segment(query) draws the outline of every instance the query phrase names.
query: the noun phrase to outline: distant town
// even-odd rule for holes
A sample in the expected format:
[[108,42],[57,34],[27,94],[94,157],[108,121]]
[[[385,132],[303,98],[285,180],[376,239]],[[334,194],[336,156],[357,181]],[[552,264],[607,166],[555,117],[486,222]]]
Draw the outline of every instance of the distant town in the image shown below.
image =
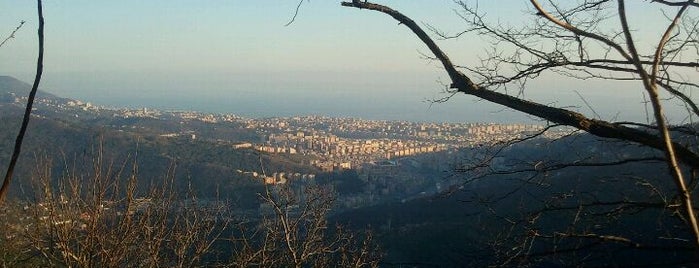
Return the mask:
[[[216,114],[191,111],[166,111],[148,108],[134,109],[101,107],[84,101],[54,97],[38,98],[34,116],[63,116],[65,120],[87,120],[117,131],[135,133],[139,135],[194,142],[208,142],[235,150],[245,150],[300,159],[316,171],[287,169],[271,170],[236,170],[238,176],[255,180],[268,185],[291,183],[301,185],[313,181],[321,173],[350,171],[357,172],[354,176],[363,182],[362,190],[351,195],[343,195],[336,200],[341,207],[357,207],[375,203],[386,198],[408,199],[443,191],[462,182],[459,178],[435,175],[451,169],[452,164],[465,156],[459,153],[468,152],[468,158],[478,157],[481,148],[486,149],[498,143],[502,144],[535,135],[540,137],[554,139],[570,133],[568,128],[548,128],[544,125],[477,123],[446,123],[366,120],[355,118],[337,118],[322,116],[310,116],[259,118],[247,118],[230,114]],[[21,107],[26,101],[26,97],[10,95],[9,102]]]
[[[336,118],[321,116],[282,117],[253,119],[229,114],[215,114],[190,111],[163,111],[149,108],[135,109],[118,109],[101,107],[77,100],[54,98],[41,98],[36,101],[52,112],[72,114],[77,118],[81,117],[110,116],[116,118],[144,118],[177,121],[183,125],[187,122],[196,121],[207,124],[235,124],[257,134],[255,140],[230,140],[208,137],[194,128],[182,128],[172,132],[157,133],[160,137],[198,139],[206,139],[229,145],[235,149],[251,149],[272,154],[297,154],[312,157],[311,164],[323,171],[331,171],[341,169],[357,169],[379,163],[385,164],[397,158],[457,149],[461,148],[487,146],[536,134],[548,138],[556,138],[569,133],[569,129],[552,129],[542,133],[545,125],[477,123],[446,123],[366,120],[354,118]],[[19,105],[26,101],[26,97],[16,96],[14,102]],[[266,178],[267,183],[284,182],[284,177],[275,179]],[[131,129],[135,126],[122,125],[112,127]]]

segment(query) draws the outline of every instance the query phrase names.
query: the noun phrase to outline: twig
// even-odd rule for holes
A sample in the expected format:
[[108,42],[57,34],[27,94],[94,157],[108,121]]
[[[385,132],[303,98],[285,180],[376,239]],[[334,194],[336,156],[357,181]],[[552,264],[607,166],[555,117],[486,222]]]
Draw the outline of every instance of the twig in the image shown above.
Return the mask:
[[0,48],[1,47],[9,40],[15,38],[16,31],[17,33],[25,23],[25,22],[23,19],[18,26],[12,31],[8,37],[3,40],[0,44]]
[[301,6],[304,1],[305,0],[300,0],[295,10],[293,17],[284,25],[285,27],[291,25],[295,20],[299,12]]

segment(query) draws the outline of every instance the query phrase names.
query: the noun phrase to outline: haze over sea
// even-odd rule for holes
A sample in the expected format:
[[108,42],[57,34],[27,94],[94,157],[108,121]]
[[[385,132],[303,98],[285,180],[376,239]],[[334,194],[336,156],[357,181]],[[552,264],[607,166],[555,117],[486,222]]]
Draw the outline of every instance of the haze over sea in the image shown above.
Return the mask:
[[[341,7],[336,1],[305,1],[298,19],[285,28],[299,1],[280,1],[264,4],[253,1],[213,1],[206,4],[188,1],[163,2],[129,0],[114,2],[76,0],[46,3],[46,54],[41,88],[57,95],[91,102],[102,106],[140,108],[144,107],[235,114],[248,117],[319,115],[370,119],[448,122],[538,122],[527,116],[459,93],[446,103],[431,104],[429,100],[447,97],[442,92],[449,80],[439,64],[424,58],[428,51],[407,29],[386,16]],[[543,74],[528,82],[524,98],[581,112],[590,117],[614,121],[630,121],[647,122],[642,90],[637,83],[572,81],[564,75]],[[0,7],[0,32],[9,33],[21,20],[27,23],[0,51],[0,75],[10,75],[29,83],[33,80],[37,50],[35,8],[33,2],[14,2]],[[453,12],[459,7],[451,0],[396,1],[394,7],[418,21],[449,33],[460,33],[464,28],[462,19]],[[474,33],[455,40],[438,40],[439,44],[458,65],[477,66],[490,48],[490,43]],[[497,23],[521,23],[528,20],[522,16],[529,4],[524,1],[504,5],[491,1],[481,1],[479,11],[496,15]],[[653,16],[663,19],[652,7],[634,19],[646,28],[657,24],[646,21]],[[666,109],[673,124],[688,122],[687,118],[677,118],[672,115],[685,108],[679,105],[666,105]],[[520,94],[515,84],[507,93]]]
[[[229,75],[215,79],[204,79],[194,75],[169,76],[165,77],[151,76],[147,79],[123,79],[120,75],[92,77],[48,74],[43,82],[43,89],[60,96],[77,99],[112,108],[153,108],[167,110],[186,110],[215,113],[225,113],[254,118],[265,117],[283,117],[307,115],[319,115],[335,117],[352,117],[375,120],[395,120],[456,123],[465,122],[522,123],[545,123],[535,118],[462,94],[456,94],[447,101],[436,103],[432,100],[451,96],[443,92],[444,87],[437,81],[441,79],[438,73],[425,75],[373,77],[369,75],[357,75],[350,79],[341,74],[317,74],[320,78],[316,80],[296,81],[290,78],[284,83],[270,82],[263,77],[253,77],[241,75]],[[552,85],[532,83],[532,90],[527,91],[526,97],[559,107],[564,107],[604,119],[615,121],[634,120],[644,122],[646,118],[644,105],[638,101],[643,96],[638,91],[622,90],[631,95],[612,94],[602,85],[598,88],[555,90],[542,90]],[[684,107],[676,105],[667,107],[671,115],[680,112]],[[685,118],[671,118],[676,122],[686,122]],[[583,97],[590,106],[582,102]],[[23,76],[24,81],[32,81]]]

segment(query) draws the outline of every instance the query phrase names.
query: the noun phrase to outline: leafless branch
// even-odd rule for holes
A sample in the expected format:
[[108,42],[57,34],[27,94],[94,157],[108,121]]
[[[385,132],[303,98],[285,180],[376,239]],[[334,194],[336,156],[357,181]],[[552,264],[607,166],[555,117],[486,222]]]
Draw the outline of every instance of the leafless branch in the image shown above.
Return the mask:
[[3,40],[0,44],[0,48],[1,47],[9,40],[15,38],[15,35],[21,28],[25,23],[24,19],[23,21],[21,21],[19,25],[12,31],[8,37]]
[[36,75],[27,102],[21,127],[15,142],[12,156],[5,175],[2,186],[0,189],[0,206],[5,198],[9,189],[9,186],[13,176],[14,169],[19,157],[21,150],[22,144],[28,125],[34,101],[36,95],[43,71],[44,41],[44,21],[42,7],[42,0],[37,0],[37,8],[39,23],[38,31],[39,49],[37,64]]
[[686,6],[699,7],[699,4],[694,2],[693,0],[679,1],[656,0],[655,0],[651,0],[651,2],[662,4],[670,6]]
[[305,0],[300,0],[296,7],[293,15],[291,19],[284,25],[285,27],[291,25],[295,20],[304,1]]
[[[687,140],[688,136],[679,136],[674,141],[670,131],[679,131],[690,136],[697,136],[693,126],[669,126],[665,116],[659,90],[664,89],[683,103],[690,114],[699,115],[699,110],[688,92],[699,87],[693,80],[671,71],[690,72],[699,65],[693,60],[685,60],[699,53],[696,40],[697,22],[687,17],[687,9],[695,6],[694,1],[651,1],[665,5],[682,7],[669,19],[667,30],[651,54],[642,54],[637,48],[632,35],[633,29],[627,21],[624,0],[575,1],[572,8],[566,8],[564,2],[546,1],[545,6],[534,0],[530,0],[538,18],[533,23],[518,27],[486,24],[483,14],[461,2],[464,11],[458,14],[467,25],[466,29],[451,36],[429,25],[425,27],[441,39],[458,38],[475,33],[490,41],[491,46],[480,65],[456,65],[422,28],[405,15],[384,5],[358,1],[342,2],[343,6],[376,11],[389,15],[410,29],[441,63],[452,82],[450,87],[460,92],[565,126],[570,126],[598,137],[633,143],[643,148],[653,148],[654,151],[635,151],[641,154],[635,157],[620,154],[613,160],[592,157],[571,162],[518,162],[510,158],[509,169],[496,169],[486,156],[460,171],[473,172],[474,177],[493,175],[516,175],[505,178],[520,182],[494,196],[500,200],[510,200],[516,196],[540,204],[546,204],[547,199],[539,197],[543,190],[529,191],[527,185],[542,188],[551,187],[554,181],[536,178],[547,171],[579,166],[615,166],[642,161],[666,163],[673,186],[666,185],[665,181],[639,182],[637,186],[650,195],[662,199],[674,219],[692,233],[691,244],[699,245],[699,232],[691,193],[685,184],[683,168],[694,170],[698,167],[696,145]],[[560,108],[524,99],[522,92],[527,81],[538,77],[545,72],[550,72],[577,79],[600,79],[620,81],[638,81],[652,108],[654,124],[632,124],[595,119],[565,108]],[[583,240],[598,240],[588,243],[578,239],[579,244],[572,244],[571,250],[596,247],[599,243],[613,242],[633,248],[640,244],[622,236],[601,235],[587,231],[582,233],[570,232],[564,233],[588,235]],[[504,259],[514,261],[511,256],[527,256],[540,236],[528,234],[515,247],[505,250]],[[619,205],[606,212],[584,211],[592,215],[620,215],[627,207]],[[617,17],[622,28],[609,31],[601,30],[608,20]],[[501,216],[489,206],[496,218],[512,223],[512,217]],[[508,86],[514,85],[520,89],[519,94],[507,94]],[[585,206],[581,202],[573,222],[577,223]],[[597,196],[593,191],[584,191],[579,194]],[[505,237],[510,237],[512,228],[503,231]],[[530,226],[526,231],[536,234],[537,230]],[[625,189],[619,195],[625,199]],[[668,188],[673,194],[664,194]],[[668,203],[666,196],[673,196]],[[538,219],[540,215],[528,215]]]

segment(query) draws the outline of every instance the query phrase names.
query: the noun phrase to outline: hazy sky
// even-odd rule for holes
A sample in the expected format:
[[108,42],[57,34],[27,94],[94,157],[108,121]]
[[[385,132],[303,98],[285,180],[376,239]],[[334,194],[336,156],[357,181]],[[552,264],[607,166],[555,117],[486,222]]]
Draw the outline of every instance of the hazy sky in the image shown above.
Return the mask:
[[[48,0],[43,4],[46,23],[46,43],[45,76],[42,87],[61,96],[90,100],[100,103],[144,105],[168,101],[181,103],[229,100],[247,96],[249,101],[268,97],[278,104],[286,101],[285,96],[295,99],[316,99],[324,101],[335,98],[355,99],[397,109],[414,103],[413,110],[428,113],[470,113],[479,111],[486,115],[499,111],[499,107],[463,97],[435,109],[423,100],[443,96],[439,93],[448,78],[436,64],[422,58],[420,54],[429,52],[408,30],[386,15],[368,11],[341,7],[339,1],[317,0],[305,1],[294,24],[283,27],[293,14],[298,1],[253,1],[231,0],[199,1],[190,0],[152,1],[133,0],[111,1],[79,0],[62,1]],[[11,75],[30,82],[35,68],[37,23],[35,1],[0,0],[0,37],[4,38],[22,20],[28,21],[15,38],[0,49],[0,74]],[[413,0],[409,1],[381,1],[410,16],[417,21],[453,33],[462,29],[462,23],[453,11],[459,7],[451,0]],[[552,92],[552,78],[535,85],[530,97],[564,106],[579,99],[575,91],[601,103],[599,109],[604,110],[612,107],[605,116],[619,112],[631,114],[639,112],[630,108],[614,108],[616,101],[609,97],[626,99],[630,94],[590,90],[572,85]],[[479,7],[497,21],[516,24],[527,21],[528,1],[501,0],[497,1],[480,1]],[[473,36],[439,42],[457,63],[466,64],[476,61],[483,52],[484,42]],[[652,25],[646,15],[654,9],[645,9],[634,14],[639,23]],[[636,105],[640,94],[636,91],[630,95]],[[173,104],[172,108],[188,108]],[[489,121],[469,119],[464,121]]]
[[[283,26],[292,16],[297,2],[292,0],[280,1],[101,1],[49,1],[45,3],[47,42],[47,70],[62,72],[128,73],[179,74],[264,74],[296,77],[300,74],[319,72],[345,73],[398,72],[422,72],[426,63],[416,51],[423,49],[414,37],[388,17],[343,7],[336,1],[309,1],[305,2],[295,23],[288,27]],[[31,72],[35,53],[35,6],[33,1],[1,1],[0,22],[3,32],[8,32],[21,20],[26,20],[27,24],[13,41],[2,51],[2,72]],[[451,10],[456,7],[451,1],[408,1],[396,7],[415,14],[416,19],[430,19],[430,23],[459,22]]]

